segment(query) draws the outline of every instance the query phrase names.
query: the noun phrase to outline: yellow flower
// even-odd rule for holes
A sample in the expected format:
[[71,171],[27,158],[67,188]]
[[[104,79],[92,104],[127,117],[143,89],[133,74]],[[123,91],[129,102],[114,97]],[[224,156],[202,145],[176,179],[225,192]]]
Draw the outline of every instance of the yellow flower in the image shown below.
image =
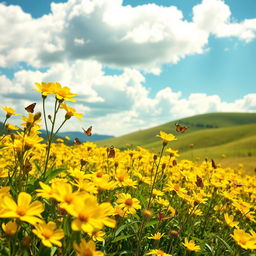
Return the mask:
[[62,246],[62,243],[58,240],[61,240],[64,236],[64,231],[61,229],[56,229],[56,223],[55,223],[51,221],[48,223],[40,223],[36,225],[35,224],[35,229],[32,230],[34,234],[40,238],[44,246],[49,247],[53,247],[53,245],[56,245],[60,247]]
[[122,193],[118,195],[118,199],[116,201],[119,205],[120,208],[126,213],[135,214],[137,209],[141,209],[141,206],[139,200],[135,198],[132,198],[130,194]]
[[35,83],[35,85],[36,85],[38,89],[33,89],[39,92],[41,92],[42,96],[46,96],[45,97],[50,94],[54,94],[54,90],[53,87],[54,83],[48,82],[50,83],[42,82],[41,84],[39,83]]
[[3,110],[6,111],[6,118],[8,118],[12,116],[13,115],[21,115],[19,113],[15,113],[15,110],[13,108],[9,107],[5,106],[7,107],[2,107]]
[[80,120],[82,119],[80,118],[84,115],[81,113],[77,113],[75,109],[71,107],[64,103],[62,103],[60,107],[60,108],[65,110],[66,112],[65,119],[69,119],[73,116]]
[[21,220],[29,223],[33,225],[37,223],[38,223],[42,222],[41,218],[41,214],[44,210],[43,204],[39,201],[35,201],[31,203],[32,198],[31,198],[30,194],[24,192],[19,192],[17,203],[11,198],[7,196],[3,198],[3,202],[1,204],[0,214],[0,218],[17,218]]
[[104,241],[104,240],[103,236],[104,237],[106,233],[100,230],[95,230],[91,233],[88,233],[91,238],[95,241],[102,241],[100,242]]
[[172,134],[168,134],[162,131],[161,130],[159,135],[156,136],[161,138],[163,139],[163,143],[167,143],[166,144],[171,141],[176,140],[175,136]]
[[249,250],[247,249],[252,250],[256,249],[256,238],[253,232],[250,233],[253,235],[251,235],[243,230],[239,229],[235,229],[231,235],[238,245],[244,249]]
[[71,98],[78,95],[76,94],[74,94],[70,92],[70,88],[66,87],[62,87],[60,83],[55,83],[51,86],[53,86],[55,95],[56,95],[56,98],[61,101],[65,100],[70,101],[76,102],[75,101],[77,100]]
[[52,198],[56,199],[59,203],[60,201],[59,207],[60,207],[66,210],[70,207],[72,207],[72,203],[74,200],[76,196],[82,196],[82,192],[72,192],[72,187],[69,183],[63,182],[58,182],[51,187],[55,188],[52,190]]
[[165,235],[163,234],[162,234],[159,232],[157,232],[157,233],[149,237],[148,238],[148,239],[159,240],[161,240],[159,239]]
[[184,245],[188,251],[200,251],[201,249],[199,245],[195,245],[195,244],[194,240],[187,241],[189,240],[186,238],[185,239],[184,243],[181,243]]
[[5,223],[2,224],[2,228],[4,232],[8,235],[12,235],[16,234],[17,230],[18,230],[18,226],[16,222],[12,220],[5,224]]
[[77,256],[104,256],[104,253],[100,252],[102,251],[97,251],[96,248],[95,244],[92,240],[88,242],[85,241],[87,240],[82,239],[80,243],[81,244],[76,244],[75,242],[73,246],[77,253]]
[[226,212],[224,215],[224,217],[226,222],[228,226],[233,227],[239,228],[238,227],[239,222],[238,221],[234,221],[234,217],[233,216],[229,216]]
[[19,128],[11,124],[7,123],[6,124],[6,129],[10,131],[14,131],[19,129]]
[[83,196],[84,197],[79,197],[75,198],[74,202],[72,203],[73,207],[65,208],[69,213],[76,218],[72,223],[71,226],[74,231],[79,231],[81,230],[85,232],[92,233],[96,229],[102,229],[105,225],[109,227],[115,227],[115,221],[107,216],[114,215],[114,210],[110,203],[103,203],[99,205],[96,197],[88,194]]
[[146,255],[150,255],[163,256],[173,256],[170,254],[168,254],[161,250],[157,249],[152,249],[154,250],[150,250],[150,252],[146,253]]

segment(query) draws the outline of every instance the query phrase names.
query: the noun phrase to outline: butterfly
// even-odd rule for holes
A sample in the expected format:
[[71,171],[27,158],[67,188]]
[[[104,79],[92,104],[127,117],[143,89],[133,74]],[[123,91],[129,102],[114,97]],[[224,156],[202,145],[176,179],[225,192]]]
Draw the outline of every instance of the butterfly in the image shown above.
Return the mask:
[[188,129],[190,128],[188,127],[179,125],[178,123],[175,124],[176,128],[176,131],[179,132],[183,133]]
[[109,148],[107,148],[108,159],[109,158],[115,158],[115,150],[113,145]]
[[204,184],[201,177],[197,175],[196,178],[196,183],[197,187],[199,187],[203,188],[204,186]]
[[76,145],[80,145],[81,143],[79,139],[77,137],[76,139],[75,137],[74,142]]
[[172,218],[171,216],[166,216],[166,218],[164,212],[160,211],[158,214],[158,217],[159,221],[162,221]]
[[212,166],[215,170],[217,167],[217,165],[215,163],[213,159],[211,160]]
[[25,110],[29,113],[34,113],[34,109],[36,105],[36,103],[33,103],[31,104],[26,107],[25,106]]
[[88,135],[86,136],[91,136],[92,135],[91,130],[92,132],[92,126],[91,126],[86,130],[83,128],[82,128],[84,132],[84,134]]

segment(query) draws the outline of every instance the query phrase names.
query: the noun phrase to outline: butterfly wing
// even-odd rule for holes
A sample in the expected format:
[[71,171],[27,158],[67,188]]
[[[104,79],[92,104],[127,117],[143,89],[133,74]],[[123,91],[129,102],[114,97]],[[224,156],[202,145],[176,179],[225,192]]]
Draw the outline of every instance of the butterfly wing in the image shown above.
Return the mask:
[[29,113],[34,113],[34,109],[36,105],[36,103],[33,103],[31,104],[26,107],[25,106],[25,110]]
[[181,131],[181,126],[179,124],[175,124],[176,128],[176,131],[179,132]]
[[75,137],[74,142],[76,145],[80,145],[81,143],[79,139],[77,137],[76,139]]
[[90,126],[86,131],[83,127],[82,129],[83,129],[85,135],[90,136],[92,135],[91,130],[92,132],[92,126]]
[[112,146],[107,150],[108,154],[108,158],[115,158],[115,151],[114,146]]

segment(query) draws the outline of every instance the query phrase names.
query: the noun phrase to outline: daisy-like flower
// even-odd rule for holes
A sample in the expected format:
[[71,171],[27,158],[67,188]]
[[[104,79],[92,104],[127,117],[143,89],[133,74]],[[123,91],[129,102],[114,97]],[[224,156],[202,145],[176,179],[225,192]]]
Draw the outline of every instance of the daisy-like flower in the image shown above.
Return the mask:
[[18,113],[16,113],[14,109],[10,107],[4,106],[6,107],[2,107],[2,108],[6,113],[6,118],[9,118],[13,115],[21,115]]
[[14,131],[19,129],[19,128],[9,123],[5,123],[7,124],[5,126],[8,131]]
[[234,221],[234,216],[228,215],[226,212],[224,215],[224,218],[228,226],[233,227],[239,228],[238,227],[239,222],[238,221]]
[[65,110],[66,112],[65,119],[69,119],[73,116],[77,118],[79,120],[81,120],[81,117],[84,115],[81,113],[77,113],[75,109],[71,107],[64,103],[62,103],[60,107],[60,108]]
[[50,94],[54,94],[54,86],[53,88],[54,83],[48,82],[50,83],[43,82],[41,83],[35,83],[35,84],[37,87],[37,89],[33,89],[39,92],[41,92],[42,96],[45,97],[49,95]]
[[256,249],[256,238],[255,233],[251,232],[251,234],[245,232],[244,230],[240,229],[235,229],[231,235],[236,242],[239,246],[246,250],[252,250]]
[[166,144],[171,141],[176,140],[176,137],[172,134],[168,134],[162,131],[161,130],[159,135],[156,136],[161,138],[163,139],[163,143]]
[[195,244],[194,240],[187,241],[189,240],[186,238],[185,239],[184,243],[182,243],[186,248],[188,251],[199,251],[201,250],[200,246]]
[[161,239],[162,236],[163,238],[164,234],[165,233],[161,234],[160,232],[157,232],[157,233],[149,237],[148,238],[148,239],[159,240]]
[[43,204],[39,201],[35,201],[31,203],[32,199],[30,195],[30,194],[24,192],[20,192],[18,196],[17,204],[12,198],[8,197],[4,197],[2,202],[1,205],[0,214],[0,218],[18,218],[19,220],[27,222],[33,225],[37,223],[42,223],[41,214],[44,210]]
[[96,248],[95,244],[92,240],[88,242],[85,241],[87,240],[82,239],[80,243],[81,244],[76,244],[75,242],[73,246],[77,253],[77,256],[104,256],[104,253],[100,252],[102,251],[97,251]]
[[170,254],[168,254],[163,251],[159,249],[152,249],[154,250],[150,250],[150,252],[146,253],[146,255],[150,255],[163,256],[173,256]]
[[76,197],[72,203],[73,207],[66,208],[69,214],[70,214],[76,218],[72,223],[71,226],[74,231],[79,231],[81,230],[88,233],[92,233],[96,229],[101,229],[105,226],[103,225],[114,228],[115,226],[115,221],[107,216],[114,215],[114,210],[110,203],[103,203],[99,205],[96,197],[88,194],[81,197]]
[[32,230],[34,234],[40,238],[44,246],[48,247],[52,247],[55,245],[59,246],[60,248],[62,245],[63,244],[59,241],[64,237],[64,231],[61,229],[56,229],[56,223],[55,223],[51,221],[48,223],[40,223],[36,225],[35,224],[35,229]]
[[8,235],[12,235],[16,234],[17,230],[18,230],[18,226],[16,222],[13,220],[9,221],[9,222],[5,224],[5,223],[2,224],[2,228],[4,232]]
[[76,94],[74,94],[70,92],[70,88],[66,87],[67,86],[63,87],[62,87],[60,83],[55,83],[51,86],[53,86],[55,95],[56,95],[56,98],[61,101],[65,100],[67,101],[71,101],[75,102],[77,100],[71,98],[78,95]]
[[141,206],[139,200],[135,198],[132,198],[130,194],[126,193],[122,193],[118,195],[118,199],[116,201],[119,205],[119,206],[125,213],[129,214],[135,214],[137,209],[141,209]]

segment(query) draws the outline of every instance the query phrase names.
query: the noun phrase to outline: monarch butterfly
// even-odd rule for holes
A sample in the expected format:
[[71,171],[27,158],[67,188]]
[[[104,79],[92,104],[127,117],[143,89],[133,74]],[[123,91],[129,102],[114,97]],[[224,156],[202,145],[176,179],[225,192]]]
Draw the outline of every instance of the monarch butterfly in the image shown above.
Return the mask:
[[92,126],[90,126],[86,131],[83,127],[82,129],[83,129],[85,135],[90,136],[92,135],[91,130],[92,132]]
[[33,103],[31,104],[26,107],[25,106],[25,110],[29,113],[34,113],[34,109],[36,105],[36,103]]
[[190,128],[188,127],[179,125],[178,123],[175,124],[176,128],[176,131],[179,132],[183,133],[188,129]]
[[75,137],[74,142],[76,145],[80,145],[81,143],[79,139],[77,137],[76,139]]
[[113,144],[110,148],[107,148],[108,159],[109,158],[115,158],[115,152]]

